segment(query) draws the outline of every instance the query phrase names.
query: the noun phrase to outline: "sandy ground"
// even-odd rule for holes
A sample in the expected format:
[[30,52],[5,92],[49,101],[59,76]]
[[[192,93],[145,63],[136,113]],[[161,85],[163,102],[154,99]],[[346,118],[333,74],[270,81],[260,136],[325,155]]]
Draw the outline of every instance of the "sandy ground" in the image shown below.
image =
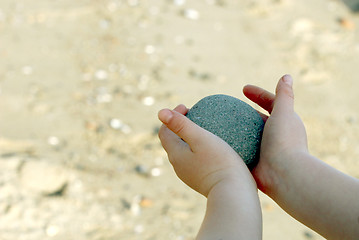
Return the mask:
[[[180,103],[191,106],[201,98],[210,94],[223,93],[245,99],[241,90],[246,83],[255,84],[273,91],[277,81],[284,73],[291,73],[295,79],[296,110],[306,124],[311,152],[330,165],[359,178],[359,80],[359,16],[350,10],[357,1],[321,0],[243,0],[239,1],[229,0],[106,0],[52,1],[0,0],[0,240],[65,239],[169,239],[182,240],[193,239],[203,218],[206,200],[185,186],[177,179],[157,138],[158,122],[157,111],[164,107],[173,107]],[[264,239],[323,239],[290,217],[268,198],[261,194],[264,226]]]

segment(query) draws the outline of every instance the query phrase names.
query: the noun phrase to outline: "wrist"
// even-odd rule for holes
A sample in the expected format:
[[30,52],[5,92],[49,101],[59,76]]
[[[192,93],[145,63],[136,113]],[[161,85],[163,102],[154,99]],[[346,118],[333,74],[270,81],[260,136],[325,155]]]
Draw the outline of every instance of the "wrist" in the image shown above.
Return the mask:
[[248,178],[234,175],[230,177],[224,178],[213,186],[209,192],[207,198],[207,205],[205,217],[198,235],[196,239],[261,239],[262,227],[262,218],[260,204],[257,190],[255,182],[248,170]]
[[292,175],[292,171],[296,171],[298,166],[298,161],[301,161],[301,159],[306,159],[311,157],[311,154],[306,150],[290,150],[288,151],[284,151],[277,155],[276,157],[269,160],[263,159],[261,163],[254,169],[253,169],[252,173],[260,190],[273,199],[274,199],[279,188],[285,187],[286,183],[288,182],[288,178]]
[[242,169],[235,168],[215,173],[211,176],[211,180],[213,184],[209,189],[206,195],[207,199],[210,195],[212,196],[219,193],[224,194],[228,193],[229,194],[235,190],[244,191],[249,191],[253,190],[257,193],[257,187],[256,183],[251,174],[249,170],[245,167]]

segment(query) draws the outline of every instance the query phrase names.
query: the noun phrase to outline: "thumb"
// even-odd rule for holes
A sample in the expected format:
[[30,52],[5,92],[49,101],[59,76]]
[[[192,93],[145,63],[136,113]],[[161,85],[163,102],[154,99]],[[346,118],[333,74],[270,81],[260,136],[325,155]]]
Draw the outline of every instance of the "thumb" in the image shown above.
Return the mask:
[[173,132],[178,136],[184,140],[191,147],[192,151],[194,149],[192,147],[199,143],[201,141],[202,137],[205,133],[204,129],[203,129],[182,114],[176,111],[167,109],[162,109],[158,114],[158,118]]
[[279,112],[283,112],[294,111],[294,95],[292,85],[293,87],[293,80],[291,76],[289,75],[284,75],[279,81],[276,88],[276,94],[272,113]]

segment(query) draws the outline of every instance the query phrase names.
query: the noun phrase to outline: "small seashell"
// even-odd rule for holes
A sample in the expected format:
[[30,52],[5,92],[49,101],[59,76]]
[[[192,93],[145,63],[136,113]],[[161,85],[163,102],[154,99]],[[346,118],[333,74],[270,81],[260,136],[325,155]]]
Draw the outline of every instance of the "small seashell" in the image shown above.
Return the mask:
[[137,225],[134,227],[134,231],[136,234],[140,234],[144,232],[144,226],[142,225]]
[[119,130],[125,134],[128,134],[132,132],[132,131],[131,127],[123,123],[120,119],[114,118],[112,118],[109,122],[110,127],[115,130]]
[[24,66],[22,69],[22,73],[25,75],[31,75],[33,72],[33,67],[29,66]]
[[46,230],[46,235],[50,237],[55,237],[59,232],[59,227],[54,225],[51,225],[47,227]]
[[112,102],[113,98],[111,94],[109,93],[107,88],[105,87],[99,87],[101,88],[97,88],[96,91],[97,91],[96,100],[99,103],[107,103]]
[[151,176],[156,177],[160,176],[162,173],[160,168],[152,168],[150,174],[151,172]]
[[130,210],[134,216],[139,216],[141,213],[141,208],[140,203],[142,199],[142,196],[140,195],[136,195],[135,197],[134,195],[133,201],[132,199]]
[[188,19],[193,20],[198,20],[200,16],[199,12],[197,10],[193,9],[185,9],[183,12],[183,16]]
[[98,70],[95,72],[95,78],[98,80],[106,80],[108,78],[108,74],[107,71],[106,71],[102,69]]
[[314,29],[314,23],[309,19],[304,18],[300,18],[296,20],[295,20],[291,27],[291,33],[295,36],[299,36],[303,34],[305,34],[312,33]]
[[111,128],[116,129],[114,130],[118,130],[121,129],[124,125],[123,123],[120,119],[114,118],[112,120],[111,118],[109,125],[110,123]]
[[48,144],[52,146],[58,146],[60,143],[60,141],[58,137],[54,136],[50,136],[47,141],[48,141]]
[[156,48],[152,45],[146,45],[145,48],[145,53],[149,55],[153,54],[156,50]]
[[155,103],[155,99],[151,96],[146,96],[148,97],[143,98],[142,103],[147,106],[151,106]]
[[173,0],[173,3],[178,6],[181,6],[185,4],[186,0]]

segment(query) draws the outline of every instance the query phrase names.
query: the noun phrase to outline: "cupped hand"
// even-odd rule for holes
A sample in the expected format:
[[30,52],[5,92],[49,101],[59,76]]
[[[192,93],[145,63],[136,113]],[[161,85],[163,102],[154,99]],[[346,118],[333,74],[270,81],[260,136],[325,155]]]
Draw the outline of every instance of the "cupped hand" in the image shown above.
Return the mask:
[[254,177],[260,190],[267,193],[275,189],[280,174],[285,174],[286,169],[283,169],[283,161],[289,161],[293,155],[303,152],[307,152],[307,140],[305,128],[300,118],[294,111],[294,96],[292,87],[293,81],[291,75],[285,75],[278,82],[275,95],[265,90],[255,86],[249,85],[245,86],[243,90],[244,94],[252,101],[256,103],[271,114],[268,116],[262,114],[264,120],[266,121],[261,142],[260,159],[258,165],[251,171]]
[[220,182],[228,180],[243,181],[251,181],[255,187],[255,183],[248,169],[238,154],[224,141],[220,138],[195,124],[185,116],[188,110],[184,105],[180,105],[173,110],[163,109],[157,114],[159,118],[163,123],[159,132],[159,137],[163,146],[167,153],[170,161],[178,177],[189,186],[203,195],[207,196],[213,187]]

